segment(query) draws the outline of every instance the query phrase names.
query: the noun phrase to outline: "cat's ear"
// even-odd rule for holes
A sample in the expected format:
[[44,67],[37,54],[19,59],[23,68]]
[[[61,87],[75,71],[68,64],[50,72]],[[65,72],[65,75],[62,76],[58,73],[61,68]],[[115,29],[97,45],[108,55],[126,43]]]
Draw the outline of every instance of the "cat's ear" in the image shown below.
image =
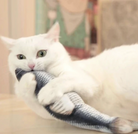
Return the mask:
[[54,41],[59,41],[60,30],[60,26],[58,22],[56,22],[48,32],[47,34],[47,38],[48,38]]
[[6,46],[9,50],[10,49],[14,46],[16,40],[6,37],[2,36],[0,36],[0,37],[2,41]]

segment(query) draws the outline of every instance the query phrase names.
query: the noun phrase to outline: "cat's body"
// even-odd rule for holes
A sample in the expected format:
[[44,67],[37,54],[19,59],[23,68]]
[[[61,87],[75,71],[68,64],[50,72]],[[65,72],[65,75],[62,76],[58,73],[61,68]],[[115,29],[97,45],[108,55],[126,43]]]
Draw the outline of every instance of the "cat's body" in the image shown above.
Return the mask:
[[[63,47],[58,41],[59,31],[59,26],[56,24],[50,31],[48,34],[26,38],[20,39],[16,41],[5,38],[2,38],[5,42],[11,46],[11,53],[9,57],[9,65],[11,73],[15,76],[14,72],[16,68],[21,68],[25,70],[29,70],[33,67],[34,70],[44,70],[56,76],[57,77],[45,86],[40,92],[38,96],[38,100],[35,98],[33,93],[35,88],[36,83],[33,75],[27,74],[22,78],[20,82],[16,81],[16,86],[15,90],[17,95],[23,98],[37,114],[47,119],[47,113],[43,107],[40,104],[46,105],[55,101],[62,97],[63,94],[67,92],[74,91],[81,95],[82,97],[87,103],[103,113],[114,116],[124,117],[124,118],[138,121],[138,112],[137,108],[138,104],[138,96],[137,98],[138,90],[138,51],[138,44],[129,46],[123,46],[110,50],[104,52],[97,57],[86,60],[76,61],[72,61]],[[39,50],[47,50],[46,56],[42,57],[36,57]],[[27,58],[21,60],[17,59],[17,54],[24,54]]]
[[127,46],[121,46],[104,52],[98,56],[94,58],[76,62],[78,63],[74,63],[81,68],[86,72],[96,80],[99,86],[98,91],[92,98],[88,100],[88,104],[92,106],[98,110],[109,115],[114,116],[124,117],[125,118],[138,121],[138,109],[137,111],[138,103],[138,96],[137,98],[138,92],[138,81],[137,83],[138,75],[138,60],[137,62],[138,54],[137,52],[138,48],[138,44],[133,44],[135,45]]

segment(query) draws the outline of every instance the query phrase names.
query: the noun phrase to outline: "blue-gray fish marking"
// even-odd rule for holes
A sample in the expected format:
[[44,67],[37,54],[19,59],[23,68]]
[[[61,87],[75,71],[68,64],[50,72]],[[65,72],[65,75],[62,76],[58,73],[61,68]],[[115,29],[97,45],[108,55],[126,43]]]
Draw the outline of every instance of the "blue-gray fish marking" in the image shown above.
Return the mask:
[[[71,114],[67,115],[62,114],[52,111],[50,107],[53,104],[45,106],[45,109],[54,117],[58,119],[66,122],[74,126],[82,128],[91,130],[95,130],[103,132],[120,134],[121,133],[127,133],[131,130],[124,131],[126,130],[121,130],[119,124],[122,121],[126,121],[129,125],[128,121],[120,118],[111,117],[107,115],[101,113],[95,109],[84,103],[80,96],[76,93],[74,92],[70,92],[72,93],[67,93],[67,94],[71,102],[74,103],[75,107]],[[33,73],[35,76],[37,83],[35,91],[35,95],[37,96],[42,87],[46,85],[50,80],[54,79],[54,76],[50,75],[50,74],[43,71],[25,71],[20,69],[16,69],[16,71],[15,71],[17,79],[20,80],[23,75],[27,73]]]

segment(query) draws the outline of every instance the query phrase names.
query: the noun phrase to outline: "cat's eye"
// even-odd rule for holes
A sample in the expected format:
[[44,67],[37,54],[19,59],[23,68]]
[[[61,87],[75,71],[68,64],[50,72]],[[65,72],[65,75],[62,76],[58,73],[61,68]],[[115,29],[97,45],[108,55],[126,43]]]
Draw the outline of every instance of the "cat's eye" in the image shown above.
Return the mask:
[[17,57],[19,60],[26,59],[26,57],[22,54],[18,54]]
[[44,57],[46,55],[47,51],[45,50],[40,50],[39,52],[38,50],[37,57]]

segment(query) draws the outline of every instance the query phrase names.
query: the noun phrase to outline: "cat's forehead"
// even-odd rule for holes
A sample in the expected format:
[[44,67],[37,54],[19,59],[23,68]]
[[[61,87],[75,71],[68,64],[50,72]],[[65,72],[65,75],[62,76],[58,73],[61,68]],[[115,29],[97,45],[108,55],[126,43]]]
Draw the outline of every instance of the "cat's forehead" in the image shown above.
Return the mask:
[[31,37],[21,38],[16,41],[16,45],[24,45],[22,44],[27,45],[32,45],[33,43],[33,45],[37,44],[41,42],[46,42],[49,40],[47,39],[42,36],[33,36]]
[[24,51],[25,50],[30,51],[34,51],[38,49],[48,49],[49,40],[43,37],[30,37],[26,38],[21,38],[18,40],[17,41],[14,48],[13,49],[13,50],[18,51]]

